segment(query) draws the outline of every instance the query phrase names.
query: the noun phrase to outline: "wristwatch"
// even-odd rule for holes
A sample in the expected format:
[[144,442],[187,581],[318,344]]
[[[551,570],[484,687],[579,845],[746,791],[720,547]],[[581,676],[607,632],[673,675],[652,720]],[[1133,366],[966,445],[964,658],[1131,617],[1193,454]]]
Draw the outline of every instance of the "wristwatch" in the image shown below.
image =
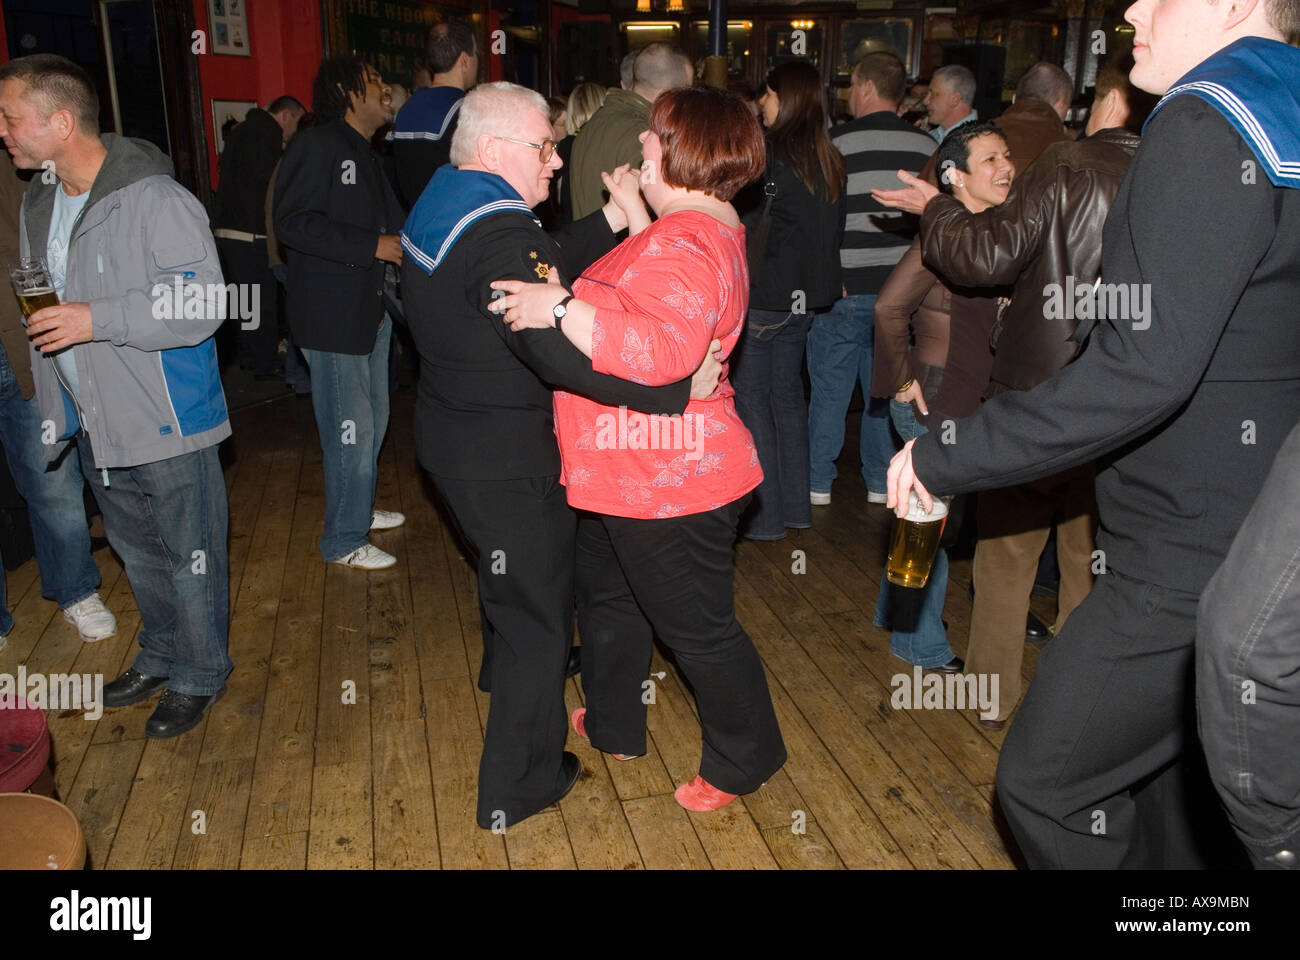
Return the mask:
[[561,322],[567,313],[567,304],[575,297],[570,293],[555,305],[552,312],[555,319],[555,329],[561,330]]

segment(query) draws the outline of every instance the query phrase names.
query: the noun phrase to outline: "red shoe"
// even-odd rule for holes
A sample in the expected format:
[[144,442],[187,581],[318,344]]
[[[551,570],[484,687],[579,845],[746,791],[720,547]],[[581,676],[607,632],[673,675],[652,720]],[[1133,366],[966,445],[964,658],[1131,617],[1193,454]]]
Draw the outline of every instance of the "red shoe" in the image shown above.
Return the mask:
[[703,812],[719,809],[736,799],[738,795],[727,793],[712,786],[698,774],[693,780],[678,787],[674,794],[677,802],[686,809]]
[[[589,738],[585,730],[585,722],[586,708],[577,708],[571,716],[571,723],[576,733],[583,738],[589,740]],[[618,754],[612,754],[616,760],[626,760],[637,759],[639,755],[637,756]]]

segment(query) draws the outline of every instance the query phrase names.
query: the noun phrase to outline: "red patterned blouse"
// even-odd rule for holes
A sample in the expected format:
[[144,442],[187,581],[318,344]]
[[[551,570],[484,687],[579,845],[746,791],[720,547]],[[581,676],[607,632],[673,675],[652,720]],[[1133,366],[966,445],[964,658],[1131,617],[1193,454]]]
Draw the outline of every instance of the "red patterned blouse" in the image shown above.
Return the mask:
[[[648,385],[665,385],[693,374],[713,338],[721,340],[723,355],[730,356],[743,329],[749,290],[744,233],[698,211],[681,211],[663,217],[592,265],[573,285],[574,296],[596,307],[592,355],[594,370]],[[584,397],[556,390],[554,397],[555,421],[568,500],[573,507],[616,516],[651,519],[703,512],[728,504],[757,487],[763,476],[751,436],[737,414],[726,365],[717,389],[707,401],[692,400],[681,417],[654,416],[599,404]]]

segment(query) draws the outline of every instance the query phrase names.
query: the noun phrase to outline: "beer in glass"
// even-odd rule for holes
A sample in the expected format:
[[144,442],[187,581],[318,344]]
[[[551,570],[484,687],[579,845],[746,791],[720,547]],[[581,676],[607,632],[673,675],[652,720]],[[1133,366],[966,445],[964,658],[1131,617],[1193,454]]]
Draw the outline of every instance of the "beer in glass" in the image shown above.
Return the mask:
[[934,497],[931,511],[927,514],[921,506],[914,490],[909,492],[909,511],[905,517],[897,519],[892,536],[887,566],[887,577],[890,583],[906,588],[920,588],[925,586],[937,551],[948,510],[946,503]]
[[42,308],[57,305],[59,301],[44,258],[21,258],[17,263],[9,265],[9,273],[23,313],[25,323],[31,315]]

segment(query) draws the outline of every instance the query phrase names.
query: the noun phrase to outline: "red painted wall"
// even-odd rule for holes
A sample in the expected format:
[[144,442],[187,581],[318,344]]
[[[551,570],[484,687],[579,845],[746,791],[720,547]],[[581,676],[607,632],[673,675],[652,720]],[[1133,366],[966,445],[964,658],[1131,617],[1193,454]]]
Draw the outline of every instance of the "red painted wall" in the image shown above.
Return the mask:
[[[244,57],[208,54],[201,56],[199,65],[204,109],[204,118],[213,186],[217,184],[217,157],[214,143],[211,100],[254,100],[263,107],[282,94],[294,95],[310,109],[312,81],[323,55],[319,0],[276,0],[249,4],[249,41],[252,57]],[[207,0],[193,0],[197,28],[206,31],[208,27]]]

